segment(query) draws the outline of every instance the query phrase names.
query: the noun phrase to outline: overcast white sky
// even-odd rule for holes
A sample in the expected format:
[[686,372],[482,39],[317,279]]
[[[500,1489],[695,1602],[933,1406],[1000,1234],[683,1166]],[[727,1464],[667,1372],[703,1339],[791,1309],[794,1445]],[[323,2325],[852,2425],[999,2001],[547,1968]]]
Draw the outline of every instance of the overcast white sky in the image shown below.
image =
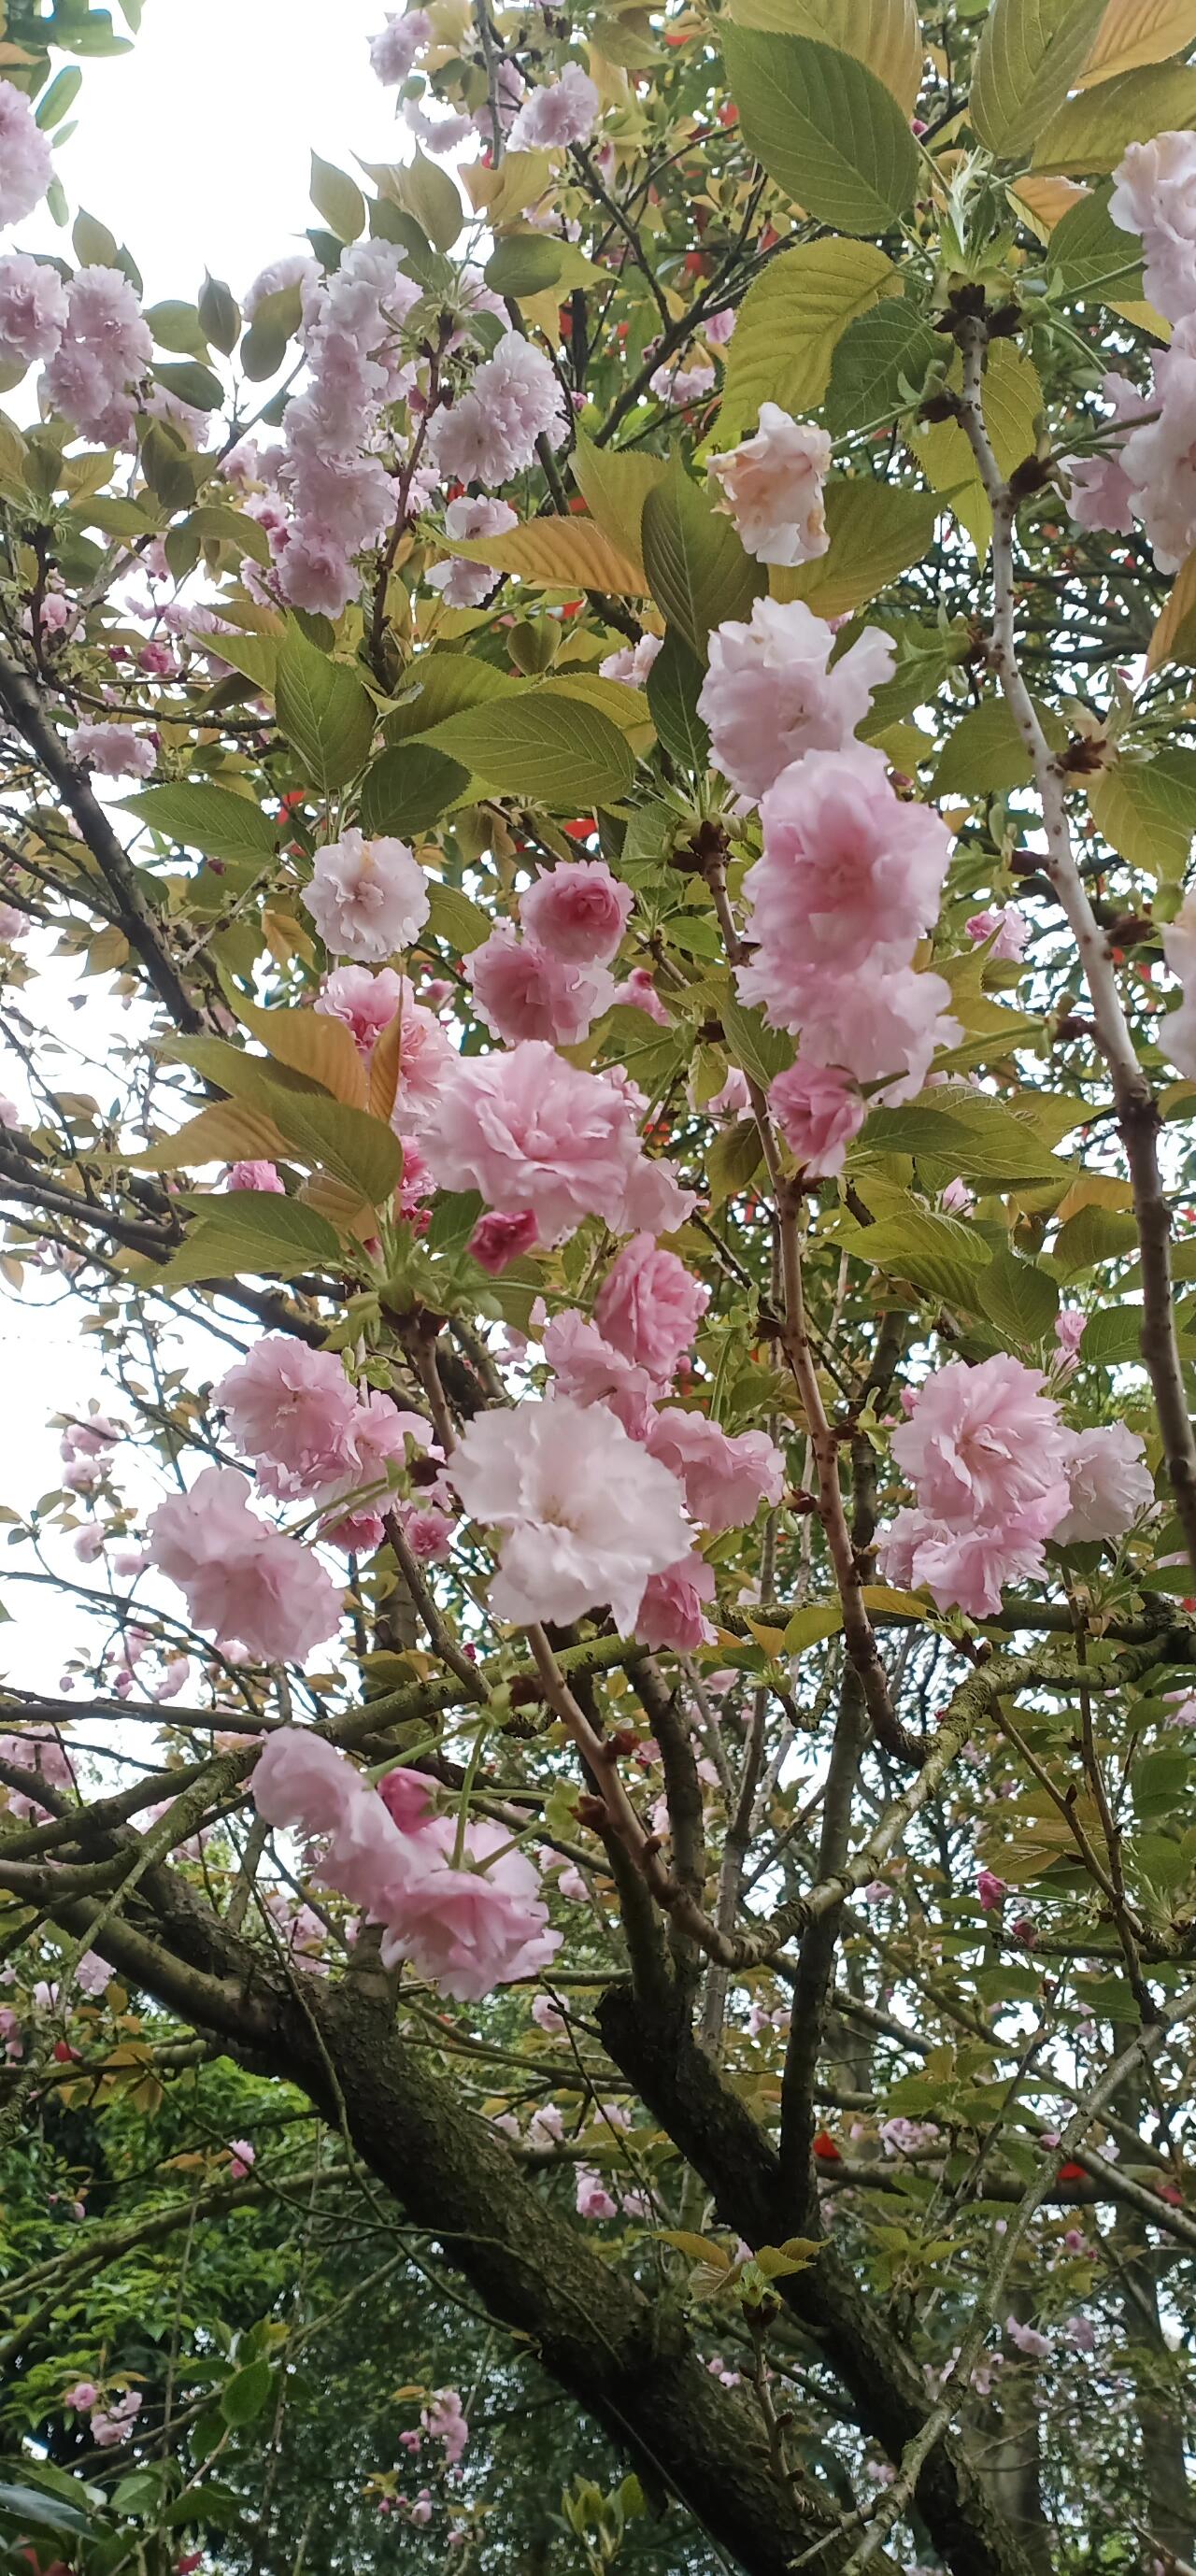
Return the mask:
[[[142,31],[130,55],[85,63],[77,129],[58,158],[72,217],[82,205],[128,244],[143,274],[147,303],[171,296],[194,300],[206,266],[240,294],[262,266],[296,244],[315,215],[308,198],[310,150],[352,172],[354,151],[366,160],[406,158],[409,139],[369,67],[367,39],[385,23],[383,0],[147,0]],[[57,1409],[85,1410],[88,1396],[100,1393],[96,1358],[79,1336],[80,1310],[59,1283],[45,1283],[20,1306],[7,1293],[0,1300],[0,1379],[3,1385],[0,1502],[25,1509],[60,1479],[56,1436],[46,1432],[46,1415]],[[0,1591],[14,1624],[0,1627],[0,1672],[53,1690],[65,1653],[83,1634],[79,1620],[54,1594],[4,1581],[4,1552],[0,1547]],[[31,1018],[79,1037],[80,1023],[65,1005],[75,972],[55,965],[23,997]],[[122,1022],[104,981],[89,985],[85,1046],[99,1058]],[[44,210],[18,230],[22,248],[70,250]],[[5,404],[17,418],[27,418],[33,379]],[[0,1088],[20,1097],[21,1083],[10,1061],[0,1066]]]

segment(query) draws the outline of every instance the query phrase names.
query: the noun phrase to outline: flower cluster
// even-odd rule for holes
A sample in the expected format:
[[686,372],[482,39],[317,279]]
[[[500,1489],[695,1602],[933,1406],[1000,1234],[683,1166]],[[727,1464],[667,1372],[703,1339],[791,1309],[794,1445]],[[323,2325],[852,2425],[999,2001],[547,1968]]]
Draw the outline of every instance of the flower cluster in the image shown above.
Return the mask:
[[185,1594],[192,1623],[213,1633],[219,1643],[233,1641],[264,1660],[304,1659],[313,1647],[336,1633],[342,1597],[310,1549],[258,1519],[249,1509],[246,1481],[234,1470],[213,1466],[203,1469],[190,1490],[159,1505],[147,1523],[152,1561]]
[[635,1106],[612,1081],[569,1064],[546,1041],[532,1039],[484,1056],[461,1058],[422,1121],[420,1143],[439,1185],[455,1191],[478,1190],[492,1212],[511,1217],[530,1215],[541,1243],[557,1243],[595,1213],[617,1232],[669,1233],[679,1227],[694,1204],[666,1160],[645,1157],[637,1130]]
[[[384,463],[372,446],[382,410],[415,380],[397,345],[401,321],[419,297],[419,286],[401,271],[394,246],[372,239],[346,249],[334,273],[308,275],[303,286],[303,343],[309,371],[306,386],[287,405],[285,420],[287,454],[280,479],[292,502],[293,520],[275,533],[282,593],[292,605],[335,618],[357,591],[352,556],[380,541],[394,515],[394,489]],[[415,23],[410,19],[395,23],[405,31]]]
[[364,1551],[382,1543],[383,1521],[375,1488],[389,1486],[391,1468],[405,1469],[409,1439],[420,1450],[429,1448],[430,1435],[419,1415],[398,1408],[376,1389],[363,1400],[352,1388],[339,1358],[281,1334],[265,1335],[214,1390],[239,1449],[253,1460],[259,1489],[274,1499],[306,1498],[324,1511],[327,1535],[339,1546]]
[[326,844],[317,851],[312,878],[302,898],[331,954],[373,964],[408,946],[428,917],[429,898],[423,873],[407,844],[395,838],[366,839],[358,829],[348,828],[337,842]]
[[560,447],[568,425],[563,395],[551,362],[517,331],[506,332],[492,355],[476,369],[468,390],[451,406],[437,410],[430,426],[428,446],[438,472],[443,479],[497,485],[526,469],[533,461],[538,440],[545,437],[552,448]]
[[889,637],[870,626],[832,663],[834,632],[801,601],[784,603],[765,598],[754,602],[750,622],[728,621],[714,629],[710,639],[709,665],[697,706],[711,733],[712,758],[740,794],[758,801],[786,767],[813,750],[843,750],[868,710],[874,690],[892,674],[894,649]]
[[38,125],[28,99],[8,80],[0,78],[0,226],[20,222],[31,213],[49,186],[53,168],[50,143]]
[[65,312],[55,298],[47,309],[44,289],[36,307],[43,341],[49,338],[48,309],[61,319],[55,340],[44,352],[48,359],[39,385],[45,408],[59,413],[89,439],[116,446],[129,438],[136,418],[137,392],[148,372],[153,350],[152,336],[129,280],[117,269],[91,265],[76,272],[65,289]]
[[633,901],[631,890],[619,884],[603,861],[565,862],[538,879],[519,900],[524,936],[519,938],[510,923],[501,922],[469,959],[468,973],[479,1012],[493,1035],[512,1043],[537,1038],[564,1045],[578,1042],[615,997],[616,988],[606,962],[616,951]]

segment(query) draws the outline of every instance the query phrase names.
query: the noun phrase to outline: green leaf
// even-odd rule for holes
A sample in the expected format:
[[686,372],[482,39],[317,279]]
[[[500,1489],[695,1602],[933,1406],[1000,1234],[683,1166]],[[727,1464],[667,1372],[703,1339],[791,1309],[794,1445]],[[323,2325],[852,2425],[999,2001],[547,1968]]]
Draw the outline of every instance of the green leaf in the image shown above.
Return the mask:
[[681,767],[704,777],[710,762],[710,736],[696,708],[704,676],[701,662],[675,628],[669,627],[663,644],[650,669],[647,681],[648,706],[658,735],[670,755]]
[[427,1233],[424,1239],[427,1250],[432,1253],[455,1254],[463,1249],[483,1212],[485,1203],[477,1191],[458,1193],[441,1193],[432,1213]]
[[65,117],[81,89],[83,75],[75,66],[68,66],[59,71],[39,100],[36,111],[36,123],[43,132],[50,130]]
[[236,1100],[263,1112],[272,1119],[297,1160],[338,1180],[372,1206],[383,1205],[401,1178],[402,1161],[400,1145],[387,1126],[359,1109],[330,1098],[313,1080],[224,1040],[200,1038],[169,1042],[165,1054],[194,1068]]
[[863,474],[829,481],[825,488],[826,522],[829,542],[826,554],[791,571],[784,568],[773,575],[773,595],[782,599],[802,599],[824,619],[838,618],[867,602],[925,553],[943,506],[939,496]]
[[794,1052],[793,1039],[767,1027],[760,1012],[748,1009],[734,998],[728,997],[719,1002],[718,1010],[728,1050],[733,1060],[748,1076],[765,1090],[777,1074],[792,1064]]
[[1006,1249],[998,1252],[976,1282],[976,1303],[1000,1334],[1023,1345],[1036,1347],[1052,1332],[1059,1305],[1059,1290],[1054,1278],[1030,1260],[1021,1259]]
[[123,809],[164,837],[227,862],[252,861],[264,866],[276,854],[279,826],[254,802],[218,785],[180,783],[146,788],[121,801]]
[[1140,1362],[1143,1308],[1135,1305],[1111,1305],[1102,1307],[1086,1321],[1081,1344],[1081,1358],[1087,1365],[1109,1367]]
[[1138,1246],[1138,1231],[1135,1217],[1129,1212],[1088,1204],[1083,1207],[1061,1227],[1054,1244],[1053,1257],[1061,1277],[1067,1281],[1112,1259],[1125,1258]]
[[1131,142],[1146,142],[1161,131],[1189,129],[1196,120],[1196,70],[1167,63],[1134,70],[1067,101],[1041,135],[1033,151],[1031,165],[1035,171],[1101,175],[1112,171]]
[[753,1117],[720,1128],[710,1147],[706,1167],[707,1192],[712,1210],[741,1193],[752,1180],[763,1159],[763,1148],[759,1129]]
[[997,159],[1023,159],[1042,126],[1066,100],[1076,74],[1083,68],[1105,9],[1105,0],[997,0],[982,29],[973,72],[968,114],[980,140]]
[[228,2424],[235,2427],[245,2426],[259,2418],[266,2404],[272,2385],[271,2365],[266,2360],[257,2360],[238,2371],[226,2382],[220,2393],[220,2409]]
[[282,365],[289,340],[299,330],[302,308],[300,287],[293,285],[276,291],[262,299],[241,345],[239,359],[241,370],[250,381],[259,382],[273,376]]
[[240,309],[227,284],[206,273],[198,300],[199,320],[207,340],[225,355],[231,354],[236,345],[241,329]]
[[1068,1173],[1035,1134],[1033,1128],[988,1094],[945,1087],[904,1107],[872,1109],[859,1138],[855,1153],[909,1154],[917,1161],[931,1161],[949,1168],[948,1174],[991,1189],[1037,1184],[1056,1179],[1064,1186]]
[[490,935],[493,923],[486,913],[462,890],[434,880],[428,880],[428,890],[430,902],[429,926],[431,933],[456,954],[468,955]]
[[1053,229],[1047,249],[1047,272],[1069,295],[1107,297],[1110,291],[1122,300],[1138,298],[1143,293],[1141,248],[1137,240],[1113,223],[1108,211],[1110,189],[1107,185],[1078,200]]
[[156,1275],[157,1283],[166,1289],[231,1275],[295,1277],[317,1267],[343,1264],[340,1239],[326,1220],[300,1201],[272,1193],[230,1192],[219,1201],[219,1214],[197,1216],[187,1230],[185,1241]]
[[108,228],[81,208],[72,227],[72,245],[80,266],[116,266],[118,249],[115,237]]
[[313,151],[311,155],[310,198],[317,210],[339,241],[346,244],[356,241],[365,230],[367,210],[364,197],[353,178],[322,158]]
[[73,2537],[94,2537],[103,2527],[93,2515],[58,2496],[49,2494],[23,2477],[19,2480],[3,2480],[0,2484],[0,2517],[21,2532],[60,2534]]
[[870,243],[827,237],[779,254],[753,283],[739,310],[734,336],[727,349],[723,392],[713,445],[728,448],[756,426],[762,401],[772,400],[796,417],[821,405],[827,389],[835,347],[846,328],[881,298],[900,291],[900,276],[883,252]]
[[792,1613],[783,1633],[783,1651],[789,1655],[801,1654],[808,1647],[838,1633],[842,1626],[842,1606],[838,1602],[806,1605]]
[[277,653],[276,708],[279,726],[301,758],[313,782],[326,797],[355,778],[368,758],[375,723],[373,704],[350,670],[319,651],[294,620],[289,620]]
[[754,599],[767,588],[766,571],[747,555],[730,520],[717,512],[707,494],[690,479],[678,450],[673,453],[666,476],[648,492],[643,509],[641,540],[646,572],[657,604],[704,665],[710,629],[724,620],[748,617]]
[[1186,876],[1196,821],[1196,752],[1167,745],[1148,760],[1123,753],[1088,783],[1088,804],[1100,835],[1134,867],[1166,883],[1181,885]]
[[612,805],[630,790],[634,773],[634,758],[623,735],[605,714],[549,681],[496,702],[483,702],[433,727],[426,736],[434,748],[459,762],[491,792],[547,804],[574,815],[595,804]]
[[667,470],[665,460],[638,451],[596,447],[578,427],[571,462],[574,479],[595,523],[638,570],[643,571],[641,537],[643,511],[648,492],[659,483]]
[[206,359],[208,343],[197,306],[178,300],[166,300],[146,309],[144,319],[152,330],[155,342],[159,347]]
[[918,1207],[911,1198],[906,1208],[869,1226],[842,1227],[839,1238],[852,1258],[892,1276],[906,1279],[931,1296],[944,1298],[948,1304],[975,1312],[978,1275],[987,1263],[986,1247],[967,1226]]
[[[960,793],[971,796],[999,792],[1031,782],[1034,774],[1032,758],[1004,697],[992,697],[965,714],[948,739],[935,770],[931,793],[936,797]],[[1053,712],[1038,703],[1037,711],[1052,750],[1060,750],[1066,742],[1066,727]]]
[[417,741],[386,749],[369,767],[361,786],[360,823],[367,835],[396,834],[406,840],[424,833],[468,788],[468,771],[457,762],[421,742]]
[[514,697],[520,687],[511,674],[482,659],[448,651],[436,651],[419,655],[404,675],[403,689],[410,691],[387,715],[382,729],[388,745],[416,737],[464,709],[499,697]]
[[463,211],[457,189],[446,173],[429,160],[417,146],[412,162],[392,172],[394,196],[401,209],[414,217],[429,241],[438,251],[447,252],[456,240],[462,227]]
[[156,380],[179,399],[195,408],[205,411],[217,410],[224,402],[225,391],[219,379],[211,369],[197,360],[155,364],[153,371]]
[[907,116],[912,114],[921,82],[924,48],[914,0],[730,0],[730,15],[738,26],[813,38],[836,47],[865,66],[891,91]]
[[873,428],[914,407],[934,370],[945,371],[946,346],[911,301],[890,296],[850,324],[840,339],[834,353],[825,404],[826,425],[836,438]]
[[545,291],[559,281],[562,272],[564,244],[534,229],[504,236],[487,262],[484,274],[486,284],[497,294],[514,298],[529,297]]
[[745,143],[792,202],[835,230],[855,235],[881,234],[912,204],[917,182],[917,155],[908,122],[891,93],[860,63],[827,45],[798,36],[766,35],[731,25],[721,33],[729,83],[739,110]]

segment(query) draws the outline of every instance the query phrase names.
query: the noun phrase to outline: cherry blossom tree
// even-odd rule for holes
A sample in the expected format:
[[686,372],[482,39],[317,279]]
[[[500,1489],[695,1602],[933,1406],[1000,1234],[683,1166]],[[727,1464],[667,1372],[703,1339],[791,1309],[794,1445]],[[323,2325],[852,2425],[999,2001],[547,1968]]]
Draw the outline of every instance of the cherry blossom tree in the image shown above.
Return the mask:
[[[5,1592],[43,1616],[36,1679],[0,1683],[1,2148],[18,2210],[5,2261],[6,2544],[14,2568],[282,2571],[378,2560],[485,2570],[518,2562],[501,2427],[538,2389],[578,2427],[561,2520],[578,2567],[1191,2576],[1190,2408],[1196,1547],[1190,1123],[1196,1096],[1196,705],[1196,17],[1183,0],[963,0],[919,24],[911,0],[554,9],[454,0],[384,17],[360,76],[394,94],[395,157],[351,175],[313,156],[308,248],[146,308],[135,254],[68,198],[76,60],[126,42],[86,0],[11,0],[0,46],[0,1268],[9,1298],[66,1304],[94,1365],[85,1405],[54,1408],[62,1474],[47,1494],[9,1460]],[[403,2389],[313,2456],[299,2358],[360,2302],[367,2385]],[[100,2285],[145,2262],[158,2343]],[[230,2274],[191,2299],[209,2229]],[[26,246],[45,198],[62,255]]]

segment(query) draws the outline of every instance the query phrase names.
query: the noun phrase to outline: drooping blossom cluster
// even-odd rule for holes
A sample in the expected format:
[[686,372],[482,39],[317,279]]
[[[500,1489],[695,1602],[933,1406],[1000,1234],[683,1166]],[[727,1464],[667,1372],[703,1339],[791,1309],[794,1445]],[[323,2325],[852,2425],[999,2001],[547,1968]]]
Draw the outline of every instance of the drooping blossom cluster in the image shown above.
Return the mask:
[[38,126],[28,98],[10,81],[0,78],[0,226],[21,222],[31,213],[49,186],[53,169],[50,141]]
[[287,452],[280,479],[292,503],[292,522],[271,533],[283,595],[294,606],[336,618],[355,594],[358,582],[351,558],[383,537],[395,512],[394,486],[374,443],[382,411],[414,382],[414,369],[397,345],[402,320],[420,296],[418,284],[402,272],[394,245],[371,239],[346,249],[335,272],[304,277],[302,338],[309,380],[287,405],[284,424]]
[[578,1042],[615,997],[616,988],[606,962],[615,953],[632,906],[632,891],[618,882],[603,861],[564,862],[538,879],[520,898],[521,938],[509,922],[502,922],[471,955],[467,969],[479,1013],[494,1036],[512,1043],[539,1038],[560,1045]]
[[405,1959],[417,1972],[460,2001],[478,2001],[497,1985],[534,1974],[551,1963],[561,1937],[550,1929],[535,1864],[511,1844],[509,1829],[487,1819],[469,1821],[460,1835],[456,1818],[433,1814],[427,1782],[415,1771],[394,1770],[382,1780],[380,1791],[368,1787],[344,1755],[310,1731],[284,1726],[267,1738],[250,1782],[258,1812],[267,1822],[328,1840],[315,1873],[321,1883],[338,1891],[383,1929],[382,1958],[388,1968]]
[[310,1549],[265,1523],[249,1510],[246,1481],[236,1470],[211,1466],[203,1469],[190,1490],[159,1505],[147,1523],[151,1559],[184,1594],[194,1626],[211,1631],[218,1642],[234,1641],[265,1661],[303,1660],[313,1647],[336,1633],[342,1596]]
[[424,875],[407,844],[394,837],[366,839],[358,829],[347,828],[339,841],[323,845],[316,854],[312,877],[302,898],[331,954],[361,963],[376,963],[410,944],[429,915],[429,898]]
[[899,1510],[881,1546],[885,1574],[898,1586],[927,1586],[940,1608],[957,1604],[975,1618],[997,1614],[1003,1586],[1041,1574],[1047,1538],[1064,1545],[1120,1536],[1154,1503],[1153,1483],[1143,1461],[1143,1442],[1122,1423],[1074,1434],[1063,1423],[1057,1399],[1045,1391],[1042,1373],[1003,1353],[975,1365],[958,1360],[933,1373],[908,1401],[908,1419],[891,1435],[894,1461],[914,1487],[915,1505]]
[[829,434],[810,424],[796,421],[776,403],[765,401],[760,407],[756,436],[708,460],[708,476],[716,487],[716,507],[732,518],[747,552],[762,563],[794,567],[825,554],[828,544],[822,488],[831,463],[832,446]]
[[55,268],[48,262],[23,253],[12,253],[0,258],[0,362],[7,368],[23,367],[51,355],[58,345],[67,322],[68,308],[66,289]]
[[567,62],[559,79],[532,90],[521,106],[509,131],[509,148],[519,151],[560,150],[588,140],[599,112],[599,94],[594,84],[577,63]]
[[363,1399],[351,1385],[339,1358],[281,1334],[265,1335],[214,1389],[238,1448],[253,1461],[260,1491],[276,1500],[303,1498],[319,1506],[325,1515],[325,1533],[336,1545],[362,1551],[378,1547],[383,1537],[383,1510],[390,1508],[388,1488],[392,1466],[400,1472],[406,1467],[408,1440],[420,1451],[428,1448],[431,1436],[420,1416],[395,1406],[377,1389]]
[[755,601],[749,623],[731,620],[715,628],[710,638],[709,665],[697,706],[711,733],[712,758],[740,794],[758,801],[786,767],[810,751],[844,749],[867,712],[875,689],[891,675],[895,650],[889,636],[869,626],[832,664],[833,630],[801,601],[783,603],[766,598]]
[[508,481],[533,463],[537,440],[544,436],[553,449],[559,447],[569,425],[561,388],[551,362],[517,331],[506,332],[492,355],[476,369],[467,391],[451,405],[434,413],[427,445],[442,479],[496,485]]
[[1152,305],[1175,325],[1196,313],[1196,133],[1169,130],[1144,143],[1131,142],[1116,169],[1108,210],[1112,222],[1125,232],[1140,235],[1143,247],[1145,292]]
[[117,445],[129,438],[136,416],[135,390],[146,377],[153,351],[152,336],[129,280],[117,269],[95,266],[79,269],[66,288],[66,315],[61,335],[44,368],[40,388],[45,407],[61,414],[88,438]]
[[129,776],[145,778],[151,775],[156,763],[154,744],[122,723],[85,722],[76,726],[71,742],[72,754],[77,763],[85,763],[99,774],[110,777]]
[[1196,133],[1171,131],[1129,146],[1115,172],[1108,212],[1116,225],[1143,241],[1145,294],[1174,326],[1170,348],[1154,351],[1152,388],[1146,397],[1116,370],[1105,376],[1102,389],[1115,423],[1125,424],[1128,434],[1089,459],[1066,459],[1071,516],[1084,527],[1127,533],[1140,520],[1161,571],[1177,571],[1196,542],[1196,468],[1190,426],[1196,386]]
[[387,12],[385,28],[369,42],[370,66],[384,87],[399,87],[409,76],[417,54],[428,42],[432,34],[432,21],[425,10],[417,9],[406,14]]
[[864,1114],[848,1082],[886,1082],[888,1099],[909,1099],[921,1088],[936,1048],[960,1035],[947,1013],[951,992],[942,977],[913,970],[913,952],[936,918],[951,845],[942,819],[918,802],[903,802],[889,782],[884,755],[860,744],[845,751],[812,751],[785,769],[762,799],[763,853],[745,877],[753,954],[736,972],[742,1000],[761,1006],[770,1025],[801,1034],[800,1064],[774,1084],[770,1100],[794,1153],[812,1175],[842,1168],[843,1148]]

